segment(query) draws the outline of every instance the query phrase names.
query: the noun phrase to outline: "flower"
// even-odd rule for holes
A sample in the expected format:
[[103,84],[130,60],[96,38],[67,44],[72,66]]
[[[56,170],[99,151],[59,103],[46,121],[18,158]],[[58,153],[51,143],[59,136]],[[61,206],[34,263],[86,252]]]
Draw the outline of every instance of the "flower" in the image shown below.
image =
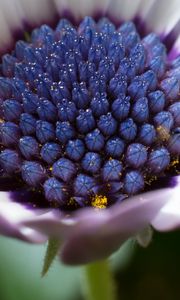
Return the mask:
[[[6,11],[9,23],[2,23],[6,33],[0,37],[5,48],[12,42],[11,26],[16,26],[21,32],[27,28],[34,28],[46,21],[50,25],[57,12],[63,13],[76,23],[82,19],[77,29],[69,23],[68,17],[61,19],[54,32],[50,26],[45,25],[33,31],[30,38],[26,32],[27,40],[16,42],[14,53],[2,56],[0,84],[1,149],[0,158],[1,169],[0,233],[34,243],[43,242],[49,237],[62,239],[61,259],[68,264],[80,264],[103,258],[111,254],[128,238],[138,233],[150,224],[158,230],[169,230],[179,226],[178,192],[180,182],[179,177],[180,129],[179,110],[179,76],[180,72],[179,47],[177,36],[179,14],[176,16],[176,1],[172,2],[171,13],[165,10],[166,20],[159,23],[159,13],[166,1],[153,2],[150,7],[141,1],[133,1],[132,10],[127,9],[127,1],[99,2],[100,8],[91,2],[86,3],[87,8],[67,7],[66,2],[62,5],[57,1],[42,1],[38,1],[15,1],[7,13],[7,2],[1,1],[2,11]],[[81,18],[86,14],[94,16],[96,11],[106,16],[113,17],[114,23],[105,18],[97,17],[97,23],[92,17]],[[116,29],[115,23],[133,18],[134,22],[126,22]],[[159,34],[162,40],[154,33],[148,33],[150,29]],[[152,191],[158,185],[160,189]]]

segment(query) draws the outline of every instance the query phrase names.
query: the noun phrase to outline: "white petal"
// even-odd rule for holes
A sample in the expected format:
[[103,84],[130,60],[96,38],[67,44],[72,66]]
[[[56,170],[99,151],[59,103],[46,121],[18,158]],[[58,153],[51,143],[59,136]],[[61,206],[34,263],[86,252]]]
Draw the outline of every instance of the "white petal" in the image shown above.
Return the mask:
[[111,0],[109,4],[108,10],[111,15],[116,18],[123,21],[125,20],[129,20],[134,18],[139,10],[139,7],[141,0],[132,0],[134,1],[128,0],[127,1],[121,0]]
[[48,20],[53,20],[55,13],[55,6],[53,1],[51,0],[29,0],[31,1],[23,0],[19,0],[21,7],[23,8],[25,21],[28,22],[29,22],[34,25],[39,24]]
[[143,20],[145,19],[145,16],[147,16],[153,5],[156,0],[141,0],[140,6],[139,7],[139,11],[140,15]]
[[11,29],[17,29],[15,28],[21,27],[21,25],[23,17],[23,10],[22,8],[19,0],[1,0],[0,3],[1,11],[3,14],[8,23],[9,26],[13,26],[15,27]]
[[13,35],[14,31],[19,29],[22,28],[23,15],[23,11],[20,5],[19,6],[19,1],[13,0],[1,0],[0,3],[0,49],[2,49],[10,45],[10,44],[13,40]]
[[109,5],[110,0],[98,0],[100,1],[92,0],[88,0],[79,2],[76,0],[67,0],[69,1],[63,0],[54,0],[56,4],[58,11],[60,15],[64,12],[62,11],[70,11],[74,17],[78,19],[83,17],[93,15],[91,14],[99,12],[104,13],[107,11],[108,3]]
[[0,51],[10,46],[14,39],[14,32],[20,29],[23,29],[24,24],[30,24],[31,26],[35,26],[40,24],[44,22],[53,20],[56,12],[54,2],[50,0],[33,0],[29,1],[25,0],[0,0]]
[[0,35],[0,51],[4,49],[2,48],[7,48],[11,42],[12,40],[12,36],[10,30],[8,25],[7,27],[7,23],[1,11],[0,12],[0,26],[1,30]]
[[72,15],[76,18],[80,17],[79,16],[79,4],[78,6],[76,1],[76,4],[74,1],[66,0],[54,0],[54,2],[56,6],[56,8],[60,16],[64,14],[64,12],[68,12],[72,13]]
[[158,33],[168,34],[171,30],[176,24],[180,18],[180,4],[179,0],[170,0],[172,1],[167,0],[149,1],[145,0],[147,1],[142,1],[142,4],[140,10],[140,15],[149,29],[157,32]]
[[180,177],[179,180],[179,184],[173,191],[170,201],[168,201],[166,205],[162,207],[162,208],[152,222],[152,226],[156,229],[160,231],[169,231],[180,227]]

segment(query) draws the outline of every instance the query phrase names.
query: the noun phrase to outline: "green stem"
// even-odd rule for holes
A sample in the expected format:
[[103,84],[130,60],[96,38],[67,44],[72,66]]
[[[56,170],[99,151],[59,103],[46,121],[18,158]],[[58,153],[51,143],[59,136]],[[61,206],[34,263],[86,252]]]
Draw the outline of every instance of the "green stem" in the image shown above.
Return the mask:
[[83,289],[85,297],[86,300],[115,300],[115,292],[114,281],[112,275],[112,274],[109,268],[109,264],[107,260],[103,260],[105,261],[99,261],[85,266],[84,269],[84,280]]

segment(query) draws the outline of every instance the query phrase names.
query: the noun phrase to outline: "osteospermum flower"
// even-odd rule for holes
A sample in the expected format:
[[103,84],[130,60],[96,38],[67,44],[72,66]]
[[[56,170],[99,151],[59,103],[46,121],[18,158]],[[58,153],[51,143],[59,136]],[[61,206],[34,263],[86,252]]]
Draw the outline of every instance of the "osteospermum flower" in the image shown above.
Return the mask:
[[[0,162],[1,168],[0,233],[32,242],[44,242],[49,236],[62,240],[61,259],[68,264],[85,263],[108,256],[114,251],[128,238],[136,234],[150,224],[161,231],[171,229],[180,225],[180,208],[178,202],[178,184],[180,144],[180,106],[179,97],[180,75],[180,63],[178,37],[178,29],[179,14],[176,15],[178,1],[171,2],[172,11],[166,10],[166,1],[134,1],[131,9],[129,1],[101,1],[98,6],[92,2],[87,1],[85,7],[77,8],[75,1],[68,5],[59,1],[14,1],[9,12],[6,2],[1,1],[2,11],[6,12],[5,16],[6,22],[2,18],[1,47],[2,51],[13,43],[13,32],[24,32],[24,40],[16,41],[10,53],[2,56],[0,84],[0,133],[1,145]],[[164,18],[159,14],[163,6]],[[57,13],[60,20],[55,24]],[[29,35],[30,28],[34,30]]]

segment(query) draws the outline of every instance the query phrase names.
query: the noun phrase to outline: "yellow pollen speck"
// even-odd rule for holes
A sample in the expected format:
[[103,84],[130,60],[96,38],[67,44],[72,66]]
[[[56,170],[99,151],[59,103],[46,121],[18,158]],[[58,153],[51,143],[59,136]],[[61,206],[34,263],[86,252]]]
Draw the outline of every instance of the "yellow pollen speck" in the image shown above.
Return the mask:
[[24,39],[28,42],[30,42],[31,38],[30,34],[26,31],[24,33]]
[[178,157],[174,158],[174,159],[170,164],[169,168],[174,168],[175,173],[179,175],[180,174],[179,165],[180,162],[179,157]]
[[176,158],[176,159],[172,161],[170,166],[174,166],[178,164],[179,164],[179,158]]
[[107,206],[107,197],[102,195],[95,195],[92,199],[91,205],[96,208],[101,209],[105,209]]
[[0,123],[4,123],[4,120],[0,118]]
[[151,185],[153,182],[157,180],[157,176],[153,175],[155,176],[150,176],[152,177],[148,178],[148,180],[145,180],[145,182],[147,185]]
[[68,206],[72,206],[76,204],[76,202],[74,198],[73,197],[70,197],[69,201],[68,199]]
[[51,172],[53,168],[51,167],[53,166],[49,167],[49,169]]
[[162,141],[168,141],[170,137],[170,135],[168,129],[162,126],[158,126],[156,129],[158,134],[159,139]]

